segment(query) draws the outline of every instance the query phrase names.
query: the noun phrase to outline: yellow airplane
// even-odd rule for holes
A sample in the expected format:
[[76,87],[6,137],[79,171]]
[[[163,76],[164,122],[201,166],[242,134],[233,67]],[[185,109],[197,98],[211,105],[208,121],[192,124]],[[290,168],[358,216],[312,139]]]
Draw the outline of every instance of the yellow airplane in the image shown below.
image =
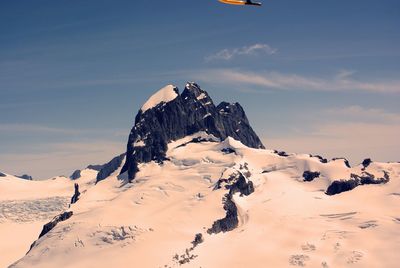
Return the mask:
[[227,4],[236,5],[249,5],[260,6],[263,4],[259,2],[253,2],[250,0],[218,0],[219,2]]

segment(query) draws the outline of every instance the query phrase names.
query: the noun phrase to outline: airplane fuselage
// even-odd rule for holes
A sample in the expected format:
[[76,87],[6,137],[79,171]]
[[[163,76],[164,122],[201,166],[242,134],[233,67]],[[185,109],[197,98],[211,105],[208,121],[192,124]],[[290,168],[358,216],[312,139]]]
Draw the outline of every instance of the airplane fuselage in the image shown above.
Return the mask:
[[218,1],[226,4],[235,5],[245,5],[260,6],[263,4],[259,2],[253,2],[250,0],[220,0]]

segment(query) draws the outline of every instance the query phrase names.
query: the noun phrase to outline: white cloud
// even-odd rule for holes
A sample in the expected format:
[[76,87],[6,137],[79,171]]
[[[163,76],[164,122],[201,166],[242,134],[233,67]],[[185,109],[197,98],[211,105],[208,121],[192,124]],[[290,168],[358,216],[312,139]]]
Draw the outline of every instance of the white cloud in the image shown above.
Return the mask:
[[214,69],[212,70],[205,70],[192,74],[198,80],[213,83],[217,83],[235,86],[255,86],[271,90],[293,90],[316,91],[356,91],[369,92],[392,93],[400,93],[400,80],[386,81],[364,81],[356,80],[350,76],[355,72],[341,72],[331,78],[321,78],[292,74],[288,74],[276,72],[254,72],[242,71],[231,69]]
[[273,48],[267,44],[253,44],[255,45],[245,46],[240,48],[226,49],[221,50],[218,52],[212,55],[207,56],[205,59],[206,61],[221,60],[230,60],[236,57],[236,56],[245,55],[255,55],[263,53],[264,54],[272,55],[276,53],[277,53],[277,49]]

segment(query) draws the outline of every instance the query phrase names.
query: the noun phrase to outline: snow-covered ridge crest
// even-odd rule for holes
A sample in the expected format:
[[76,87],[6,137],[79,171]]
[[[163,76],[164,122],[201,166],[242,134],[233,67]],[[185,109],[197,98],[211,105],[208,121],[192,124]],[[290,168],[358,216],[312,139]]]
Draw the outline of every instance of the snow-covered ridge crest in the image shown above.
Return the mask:
[[175,99],[178,95],[177,91],[177,87],[173,85],[168,85],[162,88],[154,94],[145,102],[141,108],[141,110],[143,113],[148,110],[156,106],[161,103],[167,103]]

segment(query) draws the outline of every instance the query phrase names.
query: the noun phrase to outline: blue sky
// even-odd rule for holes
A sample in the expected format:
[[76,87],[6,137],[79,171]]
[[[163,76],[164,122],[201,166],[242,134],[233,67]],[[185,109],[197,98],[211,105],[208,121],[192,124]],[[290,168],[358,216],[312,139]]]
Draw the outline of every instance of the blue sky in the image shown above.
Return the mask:
[[135,115],[145,100],[156,90],[171,82],[182,89],[186,81],[196,81],[218,102],[224,100],[241,102],[253,126],[268,148],[281,149],[293,152],[318,153],[328,157],[346,156],[355,164],[367,157],[382,161],[400,161],[400,104],[400,1],[380,0],[327,1],[295,0],[265,1],[262,8],[224,5],[215,0],[126,1],[96,0],[36,0],[0,1],[0,171],[16,174],[28,173],[41,178],[70,173],[89,164],[104,162],[123,151]]

